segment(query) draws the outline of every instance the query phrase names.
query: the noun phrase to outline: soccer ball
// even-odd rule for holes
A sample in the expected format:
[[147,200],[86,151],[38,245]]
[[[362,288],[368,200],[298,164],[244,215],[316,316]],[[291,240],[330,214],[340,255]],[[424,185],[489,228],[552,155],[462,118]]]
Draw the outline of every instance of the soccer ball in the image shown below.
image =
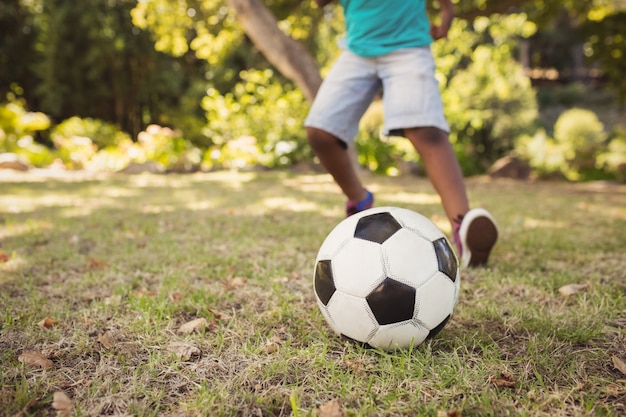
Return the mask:
[[330,327],[338,334],[349,339],[386,350],[416,346],[437,334],[445,325],[450,318],[458,298],[460,287],[459,262],[447,239],[440,229],[426,217],[411,210],[395,207],[377,207],[360,212],[341,221],[328,235],[319,249],[314,270],[314,290],[317,303]]

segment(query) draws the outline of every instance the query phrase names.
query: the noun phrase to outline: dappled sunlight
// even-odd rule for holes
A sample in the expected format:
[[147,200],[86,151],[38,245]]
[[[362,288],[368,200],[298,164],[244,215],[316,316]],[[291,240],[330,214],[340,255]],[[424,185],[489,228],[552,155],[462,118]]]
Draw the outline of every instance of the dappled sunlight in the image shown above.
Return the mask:
[[44,195],[42,194],[35,197],[33,195],[15,196],[0,196],[0,206],[4,209],[1,211],[10,214],[30,213],[40,208],[63,207],[68,205],[68,195],[60,194],[50,194]]
[[138,191],[130,189],[126,187],[123,188],[119,187],[115,187],[109,186],[102,191],[102,195],[106,197],[116,198],[121,197],[133,197],[138,195]]
[[258,173],[252,172],[244,172],[232,170],[226,170],[222,171],[218,171],[206,173],[198,173],[185,177],[187,182],[195,183],[214,182],[232,186],[235,188],[239,188],[247,183],[256,180],[258,177]]
[[150,214],[169,213],[178,211],[180,208],[174,205],[158,205],[149,204],[142,206],[139,210],[139,212],[145,214]]
[[390,204],[395,203],[407,204],[424,205],[439,205],[441,201],[438,195],[434,193],[431,194],[427,193],[415,193],[397,192],[392,194],[382,193],[377,194],[380,198],[390,202]]
[[626,220],[626,208],[618,205],[616,206],[599,205],[586,202],[579,202],[575,207],[580,210],[585,212],[590,213],[596,216],[609,217],[621,220]]
[[304,192],[323,192],[336,193],[339,191],[339,187],[335,183],[329,174],[315,175],[300,175],[296,177],[285,179],[282,181],[283,185],[297,189]]
[[210,201],[204,200],[202,201],[192,201],[185,205],[185,208],[192,211],[200,211],[212,209],[216,209],[218,206],[214,201]]
[[562,221],[552,220],[538,219],[526,217],[523,220],[523,227],[531,229],[542,228],[562,229],[569,227],[567,223]]
[[59,217],[70,218],[86,217],[91,215],[94,210],[101,207],[94,207],[94,206],[77,203],[71,206],[65,207],[60,211]]
[[260,203],[265,207],[272,209],[276,209],[287,210],[296,212],[315,211],[319,209],[318,205],[310,201],[304,201],[293,198],[287,197],[274,197],[265,199]]
[[41,220],[27,219],[26,221],[18,223],[13,223],[9,222],[4,225],[0,230],[0,238],[3,238],[16,236],[23,235],[37,231],[45,230],[49,230],[53,228],[52,222],[45,220]]
[[[22,256],[16,253],[13,253],[8,261],[0,264],[0,271],[7,273],[11,272],[14,273],[24,267],[27,263],[26,259]],[[0,284],[8,282],[0,279]]]

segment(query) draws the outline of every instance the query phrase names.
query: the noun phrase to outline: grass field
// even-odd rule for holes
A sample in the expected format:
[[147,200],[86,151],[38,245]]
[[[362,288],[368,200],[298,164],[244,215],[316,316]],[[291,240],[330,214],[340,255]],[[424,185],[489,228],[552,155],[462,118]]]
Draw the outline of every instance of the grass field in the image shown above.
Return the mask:
[[[626,186],[603,184],[530,183],[472,178],[467,183],[473,205],[488,207],[498,219],[502,235],[488,268],[462,271],[462,291],[453,318],[436,338],[412,350],[389,353],[357,346],[332,334],[315,305],[311,274],[319,244],[343,216],[343,200],[329,176],[318,174],[218,172],[183,176],[130,176],[42,178],[34,174],[0,176],[0,416],[94,415],[173,416],[625,416],[626,406]],[[380,205],[402,206],[424,213],[449,234],[439,200],[425,179],[367,177]]]

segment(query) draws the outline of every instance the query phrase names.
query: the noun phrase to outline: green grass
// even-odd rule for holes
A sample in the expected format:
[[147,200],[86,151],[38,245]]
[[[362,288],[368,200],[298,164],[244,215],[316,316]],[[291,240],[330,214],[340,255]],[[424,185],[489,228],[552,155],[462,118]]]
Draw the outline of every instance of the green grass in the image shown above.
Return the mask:
[[[335,399],[349,416],[435,416],[456,413],[466,416],[613,416],[626,415],[626,376],[613,366],[613,356],[626,361],[626,186],[599,184],[526,183],[476,178],[467,181],[472,204],[489,208],[498,220],[502,235],[488,268],[462,271],[462,292],[453,318],[436,338],[411,350],[387,353],[344,342],[330,331],[314,302],[311,271],[320,243],[343,216],[343,200],[329,176],[316,174],[222,172],[192,175],[41,178],[33,174],[0,177],[0,252],[10,258],[0,265],[0,416],[56,415],[51,395],[63,390],[74,403],[74,415],[325,416],[320,407]],[[368,177],[366,182],[377,194],[377,204],[403,206],[424,213],[449,234],[439,200],[426,179]],[[23,351],[39,351],[54,362],[47,371],[18,361]],[[207,327],[189,335],[179,333],[179,326],[196,318],[206,318]],[[171,343],[186,342],[200,352],[181,360]],[[587,284],[586,288],[567,298],[558,289],[567,284]],[[48,330],[36,325],[48,316],[59,323]]]

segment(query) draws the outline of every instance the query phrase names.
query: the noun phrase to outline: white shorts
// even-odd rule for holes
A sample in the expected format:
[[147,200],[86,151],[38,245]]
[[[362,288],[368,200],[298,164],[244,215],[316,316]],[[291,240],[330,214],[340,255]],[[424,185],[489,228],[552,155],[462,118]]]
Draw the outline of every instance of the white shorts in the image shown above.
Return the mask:
[[407,128],[433,126],[449,133],[449,127],[443,112],[443,106],[437,80],[435,76],[435,63],[429,47],[402,49],[382,56],[371,58],[364,58],[345,50],[334,64],[321,86],[318,92],[305,122],[305,126],[321,129],[336,136],[347,144],[352,144],[358,132],[360,119],[381,89],[383,93],[383,108],[385,117],[384,130],[385,134]]

